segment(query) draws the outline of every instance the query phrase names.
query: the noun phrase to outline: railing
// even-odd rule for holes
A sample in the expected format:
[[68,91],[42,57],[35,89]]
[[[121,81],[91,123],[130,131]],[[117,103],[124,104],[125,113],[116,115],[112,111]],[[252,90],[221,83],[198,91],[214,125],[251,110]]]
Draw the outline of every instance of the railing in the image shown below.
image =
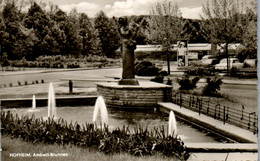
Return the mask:
[[255,134],[259,133],[258,132],[258,117],[256,113],[257,112],[247,112],[245,111],[245,107],[243,105],[239,108],[233,108],[219,104],[220,103],[212,103],[209,97],[195,96],[186,94],[176,93],[177,94],[173,94],[173,103],[180,105],[180,108],[184,107],[197,112],[200,114],[204,114],[213,118],[216,119],[223,121],[223,124],[228,123],[232,124],[247,130],[251,131]]

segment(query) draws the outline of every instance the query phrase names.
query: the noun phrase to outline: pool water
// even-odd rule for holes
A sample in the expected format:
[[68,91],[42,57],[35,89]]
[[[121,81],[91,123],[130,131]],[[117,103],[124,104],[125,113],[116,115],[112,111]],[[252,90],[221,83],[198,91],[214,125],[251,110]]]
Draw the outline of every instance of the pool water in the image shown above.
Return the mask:
[[[108,109],[109,128],[111,129],[119,127],[128,126],[131,132],[135,126],[139,126],[150,129],[157,128],[164,126],[166,133],[167,131],[168,117],[166,117],[161,114],[157,112],[149,111],[123,111],[116,109]],[[184,142],[197,143],[209,143],[226,142],[223,139],[213,135],[212,134],[193,127],[183,122],[177,120],[177,126],[178,136],[181,137]],[[57,107],[57,118],[62,118],[69,123],[71,122],[75,124],[76,120],[79,124],[92,123],[93,114],[94,108],[93,106],[78,106],[76,107]],[[47,119],[47,107],[42,107],[35,110],[30,109],[32,108],[28,108],[4,109],[9,111],[14,114],[18,114],[18,116],[26,115],[30,116],[34,114],[38,118],[42,117]]]

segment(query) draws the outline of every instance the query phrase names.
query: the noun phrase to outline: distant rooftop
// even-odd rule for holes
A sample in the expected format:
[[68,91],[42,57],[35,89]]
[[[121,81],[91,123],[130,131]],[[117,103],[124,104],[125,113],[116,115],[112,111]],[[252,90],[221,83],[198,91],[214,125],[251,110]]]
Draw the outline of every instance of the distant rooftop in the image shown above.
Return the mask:
[[[193,44],[189,43],[188,46],[188,50],[191,51],[210,51],[211,49],[211,44],[209,43],[199,43]],[[137,47],[135,51],[161,51],[161,45],[157,44],[159,45],[137,45]],[[237,49],[237,48],[242,45],[239,43],[235,43],[237,44],[229,44],[229,50],[233,50]],[[173,44],[172,47],[172,51],[177,51],[177,44]],[[220,47],[224,47],[224,44],[220,46],[217,46],[217,48],[218,50],[222,48]]]

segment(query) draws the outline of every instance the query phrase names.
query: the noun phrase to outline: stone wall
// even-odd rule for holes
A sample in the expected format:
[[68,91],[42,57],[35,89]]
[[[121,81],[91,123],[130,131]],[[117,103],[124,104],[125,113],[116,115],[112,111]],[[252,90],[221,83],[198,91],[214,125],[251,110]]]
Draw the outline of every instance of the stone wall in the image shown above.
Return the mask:
[[[157,107],[157,103],[160,102],[170,101],[172,93],[172,88],[171,86],[163,85],[164,84],[158,85],[158,83],[148,83],[151,85],[147,86],[142,86],[142,84],[139,86],[129,86],[115,85],[115,83],[100,83],[98,84],[97,85],[97,90],[101,96],[103,96],[108,107],[121,108],[142,109],[153,108]],[[157,84],[154,87],[153,84]]]

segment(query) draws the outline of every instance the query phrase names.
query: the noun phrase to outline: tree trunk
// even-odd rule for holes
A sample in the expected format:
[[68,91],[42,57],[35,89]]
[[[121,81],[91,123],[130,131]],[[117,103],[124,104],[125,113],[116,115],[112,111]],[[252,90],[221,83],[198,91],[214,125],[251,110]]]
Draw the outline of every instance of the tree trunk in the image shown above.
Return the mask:
[[227,60],[227,75],[229,75],[229,61],[228,48],[228,42],[226,42],[225,49]]
[[169,53],[167,51],[167,61],[168,71],[168,75],[170,75],[170,62]]

